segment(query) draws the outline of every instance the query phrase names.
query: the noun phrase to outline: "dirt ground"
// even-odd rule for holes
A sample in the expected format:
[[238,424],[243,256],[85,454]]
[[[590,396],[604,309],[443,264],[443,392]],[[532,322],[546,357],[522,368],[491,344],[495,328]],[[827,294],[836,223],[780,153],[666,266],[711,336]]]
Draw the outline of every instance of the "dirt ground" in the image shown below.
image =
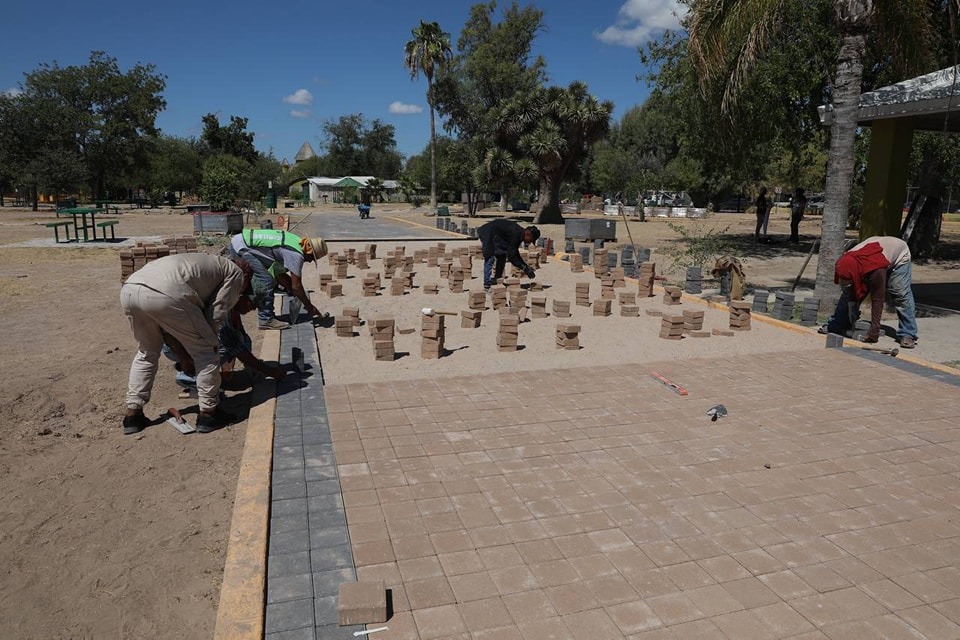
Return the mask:
[[[4,328],[0,366],[0,519],[5,524],[0,531],[0,619],[11,638],[142,637],[209,637],[213,631],[245,425],[241,423],[214,434],[183,436],[159,420],[168,406],[196,411],[195,401],[179,398],[171,367],[163,363],[147,414],[158,423],[137,436],[123,436],[120,427],[127,373],[136,346],[119,306],[119,244],[51,245],[51,231],[42,225],[54,218],[52,211],[35,212],[7,207],[0,210],[0,320]],[[724,230],[745,260],[749,281],[760,286],[792,285],[817,230],[815,220],[804,224],[807,241],[797,248],[785,244],[752,245],[752,222],[747,215],[721,214],[697,224]],[[526,354],[496,354],[495,350],[467,348],[440,362],[452,376],[461,371],[497,370],[494,356],[519,356],[539,360],[562,357],[553,350],[552,335],[538,336],[527,322],[520,331],[530,347]],[[144,240],[192,233],[192,217],[170,210],[123,210],[117,236]],[[637,351],[635,341],[617,341],[613,332],[582,335],[582,343],[596,348],[572,353],[569,366],[664,357],[658,349]],[[334,337],[332,329],[319,332],[326,379],[349,382],[349,364],[368,361],[369,340],[365,334],[351,340]],[[630,224],[636,245],[663,248],[676,234],[663,221]],[[405,335],[397,349],[414,353],[386,374],[365,368],[366,379],[397,375],[416,376],[421,365],[417,335]],[[738,351],[750,343],[739,337],[683,341],[681,348],[703,356]],[[915,282],[956,283],[957,260],[915,266]],[[241,371],[229,385],[229,409],[245,415],[249,377]],[[542,279],[573,296],[569,270],[556,260],[545,268]],[[766,326],[751,334],[750,340],[768,350],[782,343],[783,333]],[[468,346],[458,318],[449,318],[448,350]],[[415,302],[404,300],[399,325],[416,326],[421,294]],[[377,308],[361,306],[363,317],[400,305],[384,291]],[[381,211],[374,212],[432,225],[419,211]],[[786,212],[777,213],[770,229],[783,238],[787,232]],[[946,245],[960,246],[960,228],[945,227]],[[336,311],[348,301],[320,298],[321,307]],[[484,344],[493,344],[493,327],[486,321],[480,335]],[[544,229],[562,250],[563,228]],[[816,267],[812,262],[800,287],[811,287]],[[653,322],[656,318],[613,318],[604,320]],[[808,337],[797,335],[798,347],[806,348]],[[719,319],[708,315],[707,326],[718,326]],[[353,291],[352,303],[365,301]],[[438,301],[454,302],[443,294]]]

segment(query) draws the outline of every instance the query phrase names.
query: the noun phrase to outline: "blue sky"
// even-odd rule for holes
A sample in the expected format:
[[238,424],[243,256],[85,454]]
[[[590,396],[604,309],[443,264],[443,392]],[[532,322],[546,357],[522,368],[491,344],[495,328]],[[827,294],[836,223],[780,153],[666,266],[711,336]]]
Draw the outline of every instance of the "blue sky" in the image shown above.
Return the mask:
[[[413,82],[403,64],[403,46],[420,20],[437,21],[455,45],[473,2],[457,0],[357,0],[348,3],[293,0],[278,4],[241,0],[230,3],[174,0],[158,3],[124,2],[117,0],[54,0],[42,6],[15,0],[4,12],[5,29],[0,44],[0,91],[15,91],[24,74],[54,60],[62,66],[86,64],[91,50],[102,50],[116,59],[124,72],[137,63],[151,63],[167,78],[166,109],[157,119],[165,134],[196,138],[202,130],[201,116],[213,112],[226,124],[231,115],[246,117],[258,149],[292,161],[304,140],[322,154],[322,123],[353,112],[394,125],[399,150],[407,157],[422,152],[429,140],[429,116],[425,101],[426,83],[422,76]],[[615,119],[645,99],[649,89],[635,77],[643,72],[636,47],[660,30],[677,26],[677,0],[542,0],[533,4],[544,11],[545,28],[534,43],[534,53],[545,56],[550,83],[564,85],[574,80],[585,81],[593,95],[615,103]],[[500,0],[496,16],[508,4]]]

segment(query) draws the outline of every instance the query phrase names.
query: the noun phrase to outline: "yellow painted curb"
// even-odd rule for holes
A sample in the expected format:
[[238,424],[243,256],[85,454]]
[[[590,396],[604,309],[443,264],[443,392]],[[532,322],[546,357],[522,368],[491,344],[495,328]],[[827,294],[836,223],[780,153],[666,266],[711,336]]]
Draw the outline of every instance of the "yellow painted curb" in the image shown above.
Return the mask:
[[[262,640],[264,632],[267,551],[271,486],[272,453],[276,399],[276,380],[262,379],[255,384],[252,392],[251,405],[236,492],[214,636],[215,640]],[[275,361],[279,358],[280,344],[280,331],[264,332],[260,358]]]
[[391,216],[384,216],[384,219],[386,219],[432,230],[433,231],[439,231],[464,240],[475,240],[456,232],[448,231],[445,229],[441,229],[417,222]]

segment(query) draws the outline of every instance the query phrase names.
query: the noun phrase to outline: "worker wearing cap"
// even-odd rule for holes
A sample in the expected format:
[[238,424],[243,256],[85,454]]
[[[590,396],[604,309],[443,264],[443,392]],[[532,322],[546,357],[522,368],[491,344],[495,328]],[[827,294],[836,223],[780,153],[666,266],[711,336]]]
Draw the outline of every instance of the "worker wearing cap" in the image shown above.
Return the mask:
[[879,342],[880,324],[886,293],[890,293],[898,318],[897,342],[905,349],[914,348],[918,336],[911,276],[911,254],[907,243],[897,237],[875,236],[867,239],[853,247],[839,258],[835,267],[835,282],[840,285],[842,293],[834,314],[819,332],[844,334],[853,327],[859,315],[859,306],[867,296],[871,296],[871,317],[870,328],[863,341],[869,343]]
[[485,290],[489,290],[492,285],[503,276],[506,260],[509,259],[512,264],[530,278],[535,278],[535,270],[524,262],[519,253],[520,244],[533,244],[540,236],[540,231],[536,226],[524,227],[511,220],[499,218],[482,225],[478,230],[478,234],[481,244],[484,261],[483,274]]
[[314,306],[302,284],[302,267],[305,262],[314,262],[327,254],[326,242],[320,238],[303,238],[287,231],[268,229],[246,229],[233,237],[230,247],[231,255],[248,261],[254,270],[254,280],[268,292],[258,306],[259,329],[286,329],[290,324],[276,319],[274,311],[274,293],[278,279],[290,277],[289,293],[301,301],[304,307],[312,317],[323,316],[318,307]]
[[208,432],[231,423],[235,418],[221,410],[219,394],[221,382],[218,352],[218,332],[234,306],[252,310],[253,305],[243,293],[249,290],[250,279],[241,266],[228,258],[198,253],[188,253],[167,256],[149,263],[129,277],[120,292],[121,304],[138,344],[138,351],[131,365],[123,424],[125,434],[136,434],[151,422],[144,416],[143,407],[149,401],[165,336],[175,339],[192,361],[195,372],[199,403],[198,431]]

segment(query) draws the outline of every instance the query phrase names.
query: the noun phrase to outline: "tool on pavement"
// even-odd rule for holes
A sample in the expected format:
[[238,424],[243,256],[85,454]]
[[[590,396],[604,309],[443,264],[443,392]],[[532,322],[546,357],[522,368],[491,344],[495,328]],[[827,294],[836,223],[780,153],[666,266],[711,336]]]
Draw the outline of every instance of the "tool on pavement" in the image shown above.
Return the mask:
[[679,395],[684,396],[688,395],[688,391],[684,388],[674,383],[657,372],[651,372],[651,376],[656,380],[671,389]]
[[377,628],[359,631],[354,632],[353,635],[356,637],[362,636],[382,631],[388,630],[388,627],[384,626]]
[[294,297],[295,298],[291,298],[288,304],[288,310],[289,322],[291,325],[296,323],[302,308],[302,303],[299,299]]
[[899,348],[889,348],[875,347],[863,346],[859,348],[864,350],[877,352],[889,355],[892,357],[896,357],[899,352]]
[[711,416],[711,421],[716,421],[720,418],[728,415],[728,412],[725,406],[721,404],[719,404],[707,410],[707,415]]
[[196,429],[185,420],[178,409],[174,407],[171,407],[167,409],[171,417],[166,420],[169,423],[181,433],[185,435],[196,432]]
[[446,315],[455,316],[459,313],[455,311],[450,311],[428,308],[421,308],[421,314],[426,316],[441,315]]

